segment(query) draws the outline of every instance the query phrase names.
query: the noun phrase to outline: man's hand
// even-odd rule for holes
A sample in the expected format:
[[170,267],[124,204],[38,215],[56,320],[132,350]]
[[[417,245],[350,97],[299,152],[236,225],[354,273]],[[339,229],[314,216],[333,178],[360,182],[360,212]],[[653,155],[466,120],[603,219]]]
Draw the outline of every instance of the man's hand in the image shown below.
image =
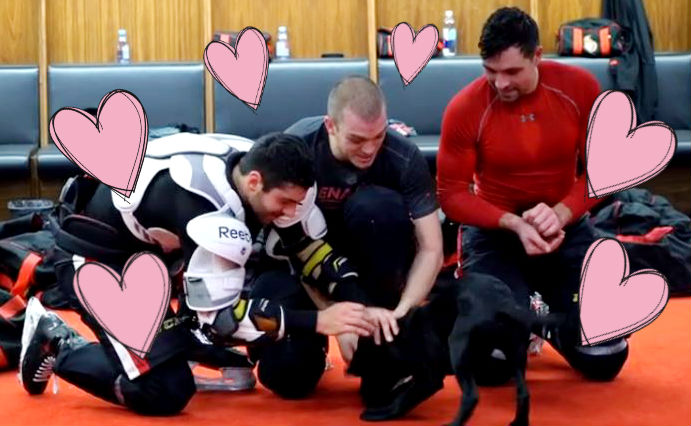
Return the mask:
[[522,218],[512,213],[506,212],[500,219],[499,223],[500,227],[514,232],[519,238],[527,254],[531,256],[545,254],[549,253],[557,249],[563,241],[565,235],[564,231],[560,229],[552,238],[544,238],[535,227]]
[[393,311],[384,308],[376,307],[366,307],[366,315],[369,320],[374,323],[377,327],[374,333],[374,341],[376,345],[381,345],[381,334],[383,334],[387,342],[393,342],[394,336],[398,334],[399,330],[396,317]]
[[357,303],[347,302],[341,302],[334,304],[323,310],[318,311],[317,316],[317,332],[325,335],[338,335],[344,333],[354,333],[360,336],[371,336],[377,328],[376,324],[366,316],[366,306]]
[[522,218],[535,227],[538,232],[542,235],[545,240],[556,237],[559,230],[563,230],[566,225],[570,223],[573,217],[571,209],[561,202],[552,207],[547,206],[545,203],[540,203],[536,206],[524,212]]
[[341,355],[345,363],[347,368],[352,360],[354,354],[357,349],[359,337],[357,334],[351,333],[344,333],[336,336],[339,347]]
[[516,232],[527,254],[531,256],[546,254],[550,253],[557,249],[560,246],[564,239],[565,234],[563,230],[559,230],[555,236],[547,240],[543,239],[539,232],[531,225],[524,221],[523,223],[516,227]]
[[526,211],[522,214],[522,218],[536,229],[545,240],[552,238],[557,236],[558,232],[562,229],[564,225],[561,221],[555,210],[544,203],[539,203],[534,207]]

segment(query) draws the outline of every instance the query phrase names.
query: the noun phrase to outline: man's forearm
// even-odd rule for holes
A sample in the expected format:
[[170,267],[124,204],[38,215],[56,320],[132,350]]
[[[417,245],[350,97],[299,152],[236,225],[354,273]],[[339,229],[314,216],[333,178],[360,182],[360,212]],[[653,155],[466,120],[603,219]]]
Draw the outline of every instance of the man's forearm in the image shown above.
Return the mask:
[[396,311],[402,315],[405,315],[409,309],[419,304],[426,298],[434,284],[443,262],[443,254],[435,250],[420,250],[416,255],[411,266],[406,284],[397,307]]
[[284,309],[285,317],[285,328],[288,333],[297,331],[301,332],[310,331],[316,331],[317,327],[317,319],[318,315],[316,310],[300,310]]

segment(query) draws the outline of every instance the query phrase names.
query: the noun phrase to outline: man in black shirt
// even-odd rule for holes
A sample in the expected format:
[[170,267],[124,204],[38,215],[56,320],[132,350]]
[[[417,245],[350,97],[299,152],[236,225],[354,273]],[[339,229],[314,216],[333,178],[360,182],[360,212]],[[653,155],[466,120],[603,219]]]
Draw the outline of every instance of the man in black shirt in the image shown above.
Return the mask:
[[[317,197],[316,202],[324,214],[328,227],[327,242],[352,260],[359,275],[359,286],[362,291],[361,301],[369,305],[368,311],[379,325],[386,341],[391,343],[398,332],[398,321],[425,300],[435,282],[443,261],[441,229],[433,179],[424,158],[416,145],[388,130],[385,100],[379,87],[367,77],[355,76],[343,79],[330,91],[327,116],[303,118],[284,132],[305,138],[314,155],[316,167]],[[440,381],[435,382],[413,403],[404,408],[391,408],[393,403],[376,395],[386,394],[395,383],[405,379],[402,371],[390,371],[388,379],[381,376],[371,380],[364,374],[362,365],[375,358],[370,342],[352,334],[337,336],[344,360],[350,364],[351,372],[362,375],[363,381],[361,392],[368,408],[390,406],[377,414],[366,409],[362,418],[372,420],[399,416],[440,387]],[[373,340],[377,345],[382,341],[377,331]]]

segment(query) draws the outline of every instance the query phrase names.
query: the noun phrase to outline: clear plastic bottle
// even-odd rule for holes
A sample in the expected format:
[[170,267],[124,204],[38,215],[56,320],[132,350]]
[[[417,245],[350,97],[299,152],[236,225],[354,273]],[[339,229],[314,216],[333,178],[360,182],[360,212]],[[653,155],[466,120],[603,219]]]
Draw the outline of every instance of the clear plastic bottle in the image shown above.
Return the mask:
[[[529,343],[528,353],[532,355],[538,355],[541,353],[545,338],[551,338],[551,331],[543,327],[542,334],[541,336],[531,333]],[[550,313],[549,305],[545,303],[540,293],[534,291],[534,294],[530,296],[530,309],[539,317],[544,317]]]
[[125,29],[118,29],[118,35],[117,50],[116,59],[117,63],[122,64],[130,64],[130,46],[127,39],[127,33]]
[[288,36],[288,31],[286,26],[279,26],[278,28],[277,39],[275,49],[275,55],[277,59],[286,59],[290,58],[290,46]]
[[457,47],[458,41],[456,24],[453,12],[452,10],[446,10],[444,18],[444,24],[442,32],[442,37],[444,41],[444,46],[442,50],[442,55],[445,57],[455,56],[457,53]]

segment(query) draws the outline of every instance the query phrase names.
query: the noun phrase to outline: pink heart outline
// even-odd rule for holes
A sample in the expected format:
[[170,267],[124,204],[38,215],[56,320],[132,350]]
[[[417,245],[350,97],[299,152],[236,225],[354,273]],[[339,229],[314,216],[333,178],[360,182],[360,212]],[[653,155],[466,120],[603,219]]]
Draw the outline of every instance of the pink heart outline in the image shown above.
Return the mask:
[[[222,85],[229,93],[244,103],[250,108],[256,111],[261,102],[268,72],[268,48],[262,32],[255,27],[249,26],[243,29],[236,39],[235,47],[221,41],[211,41],[206,45],[203,56],[206,68],[218,83]],[[242,40],[246,32],[255,38],[251,39],[246,38],[245,49],[249,49],[247,55],[242,54]],[[260,71],[258,76],[252,75],[252,71]],[[251,66],[258,67],[258,70],[246,69]],[[238,74],[232,74],[237,64]],[[259,43],[257,45],[248,44],[253,42]],[[250,90],[256,86],[254,93]],[[228,52],[232,55],[232,59],[228,56]],[[231,70],[231,75],[226,74]],[[256,57],[252,55],[261,55]]]
[[[437,27],[433,24],[424,25],[416,34],[410,25],[406,22],[401,22],[394,27],[392,31],[391,40],[394,62],[405,87],[412,82],[427,64],[433,55],[439,40],[439,35]],[[427,39],[429,30],[434,34],[433,42],[428,46],[424,44],[432,40]],[[404,28],[408,30],[406,32],[398,31]],[[417,40],[420,35],[424,38],[421,40]]]
[[[57,148],[71,161],[78,167],[91,176],[125,197],[129,197],[136,188],[148,142],[148,119],[145,109],[135,94],[123,89],[116,89],[105,95],[101,100],[98,107],[96,117],[80,109],[73,107],[63,107],[53,114],[49,123],[50,134]],[[118,180],[119,175],[114,175],[112,165],[109,158],[94,158],[92,154],[103,148],[75,137],[70,133],[75,128],[82,124],[66,118],[67,124],[62,124],[61,117],[70,112],[76,113],[85,118],[92,124],[97,131],[99,136],[105,137],[103,132],[113,132],[117,135],[120,128],[105,129],[101,119],[101,115],[109,100],[116,96],[121,97],[132,105],[134,114],[139,125],[139,132],[134,163],[126,176],[126,182],[113,182],[113,179]],[[69,134],[66,140],[60,137],[61,131]],[[130,117],[124,117],[127,126],[132,124]],[[79,154],[72,153],[73,149],[82,150]],[[117,117],[120,124],[123,117]],[[86,157],[79,160],[81,156]],[[58,120],[60,124],[56,124]]]
[[[624,246],[618,239],[604,237],[597,240],[591,244],[584,258],[581,270],[579,297],[579,312],[581,339],[583,345],[595,345],[627,335],[639,330],[653,322],[666,307],[669,297],[669,289],[665,276],[653,269],[643,269],[630,274],[628,255]],[[661,291],[657,302],[651,303],[643,298],[646,296],[655,295],[656,289],[650,283],[659,285],[661,282]],[[613,292],[608,286],[614,285],[605,279],[612,278],[615,274],[616,288]],[[621,262],[623,271],[616,271],[610,266],[617,262]],[[617,324],[615,314],[627,321],[632,321],[624,325]],[[624,295],[623,300],[602,300],[605,298]],[[595,260],[600,262],[593,271],[590,270]],[[588,298],[586,300],[586,287],[589,287]],[[616,305],[618,312],[611,312]],[[604,282],[592,283],[605,278]],[[617,249],[611,244],[616,244]]]
[[[171,287],[168,272],[163,261],[151,252],[140,252],[131,256],[125,263],[122,276],[108,266],[97,262],[87,261],[74,272],[73,287],[82,306],[112,338],[118,341],[142,359],[147,355],[156,336],[159,332],[170,302]],[[133,294],[145,297],[143,302],[147,302],[152,298],[160,303],[151,311],[145,312],[140,309],[128,309],[124,302],[131,302],[127,297]],[[113,300],[104,300],[103,290],[98,293],[94,292],[96,286],[111,285],[118,284],[120,298]],[[141,261],[153,261],[153,265],[142,265]],[[130,321],[128,317],[133,315],[137,321]],[[136,269],[134,278],[130,268]],[[142,324],[142,320],[150,320],[148,324]],[[148,306],[135,306],[135,308],[148,308]],[[107,282],[103,283],[105,273]],[[154,316],[147,317],[152,311]],[[140,298],[133,302],[142,302]],[[141,294],[142,288],[145,293]]]
[[[671,160],[676,150],[677,142],[676,134],[670,126],[660,121],[650,121],[636,126],[637,116],[634,104],[628,94],[615,90],[606,90],[597,97],[591,109],[587,127],[586,152],[586,178],[589,198],[599,198],[634,187],[654,177],[663,171]],[[620,127],[624,127],[627,113],[629,122],[623,141],[620,134],[613,135]],[[618,159],[618,168],[608,163],[608,159]],[[662,142],[667,142],[667,147],[662,146]],[[652,155],[653,161],[649,161]]]

